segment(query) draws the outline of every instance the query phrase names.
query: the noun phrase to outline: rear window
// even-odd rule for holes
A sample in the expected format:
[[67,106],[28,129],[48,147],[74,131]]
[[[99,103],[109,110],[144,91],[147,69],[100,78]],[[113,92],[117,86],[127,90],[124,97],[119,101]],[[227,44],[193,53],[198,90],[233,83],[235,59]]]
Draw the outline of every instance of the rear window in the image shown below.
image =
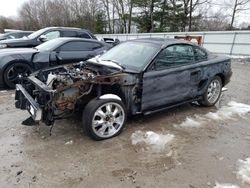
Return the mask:
[[66,37],[76,37],[77,36],[77,32],[75,31],[63,31],[63,36]]

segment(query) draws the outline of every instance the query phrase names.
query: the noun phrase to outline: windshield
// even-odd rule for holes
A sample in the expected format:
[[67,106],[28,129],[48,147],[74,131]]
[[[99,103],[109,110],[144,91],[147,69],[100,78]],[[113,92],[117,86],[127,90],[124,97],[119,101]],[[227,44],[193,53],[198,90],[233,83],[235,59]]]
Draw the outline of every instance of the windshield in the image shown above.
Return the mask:
[[134,68],[138,70],[141,70],[150,60],[156,53],[159,49],[160,47],[151,43],[141,42],[134,42],[130,41],[132,42],[126,42],[119,45],[111,49],[105,53],[101,56],[100,56],[99,60],[104,61],[113,61],[117,62],[123,66],[126,67],[130,68]]
[[61,45],[62,41],[62,39],[61,41],[58,37],[57,39],[53,39],[49,41],[43,43],[35,47],[37,49],[41,51],[52,51],[54,50]]
[[45,28],[40,30],[39,30],[29,35],[28,36],[29,39],[34,39],[38,37],[46,31],[48,30]]
[[6,38],[10,36],[12,34],[10,33],[5,33],[1,35],[0,34],[0,38]]

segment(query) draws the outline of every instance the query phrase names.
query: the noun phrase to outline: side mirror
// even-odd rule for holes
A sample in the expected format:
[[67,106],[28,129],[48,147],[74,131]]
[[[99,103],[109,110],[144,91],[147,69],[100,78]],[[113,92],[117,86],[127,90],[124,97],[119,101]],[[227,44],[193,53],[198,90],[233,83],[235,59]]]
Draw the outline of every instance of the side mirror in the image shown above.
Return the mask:
[[60,56],[57,52],[56,54],[56,60],[58,61],[62,61],[62,57],[60,57]]
[[7,38],[11,39],[15,39],[16,38],[12,35],[11,35]]
[[115,44],[116,45],[120,43],[120,40],[116,38],[114,42]]
[[45,35],[41,35],[38,39],[42,42],[46,42],[47,41],[47,37]]

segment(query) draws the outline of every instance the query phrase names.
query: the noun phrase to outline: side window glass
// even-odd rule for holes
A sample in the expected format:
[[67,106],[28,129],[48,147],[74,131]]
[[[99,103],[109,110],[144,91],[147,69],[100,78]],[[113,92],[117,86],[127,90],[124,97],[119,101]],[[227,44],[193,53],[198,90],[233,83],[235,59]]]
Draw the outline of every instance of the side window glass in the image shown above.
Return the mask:
[[52,31],[45,34],[45,35],[48,41],[49,40],[50,40],[60,37],[60,32],[58,31]]
[[194,50],[195,61],[198,62],[202,61],[207,60],[207,53],[203,50],[197,47],[195,47]]
[[89,34],[85,33],[79,33],[79,37],[81,38],[85,38],[90,39],[91,38]]
[[188,45],[173,45],[171,46],[170,46],[161,51],[157,56],[154,62],[155,63],[154,68],[157,70],[168,69],[166,68],[172,67],[179,66],[192,63],[194,62],[194,54],[192,46]]
[[76,37],[77,35],[78,34],[74,31],[63,31],[63,36],[66,37]]
[[65,44],[60,47],[61,51],[92,51],[94,46],[92,45],[95,43],[89,42],[82,42],[76,41],[78,42],[70,42]]
[[[98,43],[92,42],[92,44],[91,48],[94,50],[102,47],[102,45]],[[91,50],[91,49],[90,48],[90,50]]]

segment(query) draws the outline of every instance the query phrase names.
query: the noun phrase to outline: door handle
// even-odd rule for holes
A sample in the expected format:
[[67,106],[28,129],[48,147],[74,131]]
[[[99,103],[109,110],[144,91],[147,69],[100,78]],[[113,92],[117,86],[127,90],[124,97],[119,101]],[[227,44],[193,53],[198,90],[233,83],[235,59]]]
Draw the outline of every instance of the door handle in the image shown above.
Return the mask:
[[191,76],[195,76],[200,74],[202,72],[199,70],[197,71],[195,71],[191,72]]
[[200,80],[201,76],[201,71],[199,70],[198,70],[191,72],[191,73],[190,77],[191,81],[198,82]]

